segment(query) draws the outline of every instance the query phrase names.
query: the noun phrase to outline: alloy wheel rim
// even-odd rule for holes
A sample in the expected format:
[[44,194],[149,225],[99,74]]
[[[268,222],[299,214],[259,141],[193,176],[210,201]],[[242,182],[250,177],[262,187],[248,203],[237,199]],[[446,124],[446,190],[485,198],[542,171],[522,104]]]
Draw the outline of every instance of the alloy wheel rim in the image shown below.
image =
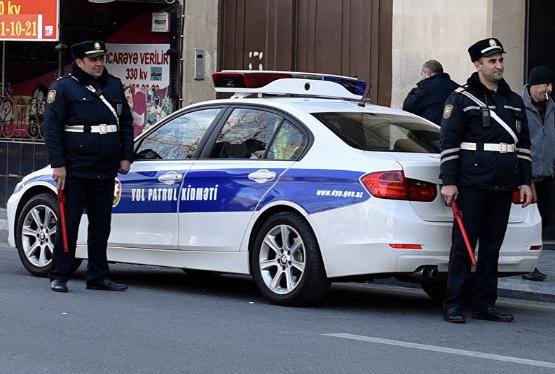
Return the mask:
[[56,230],[57,218],[53,210],[49,207],[45,205],[36,205],[27,214],[23,222],[22,233],[22,246],[25,256],[30,263],[37,267],[46,267],[51,263],[53,254]]
[[277,294],[287,294],[291,292],[299,285],[304,273],[306,262],[306,255],[304,243],[298,232],[292,227],[288,225],[278,225],[271,229],[265,236],[260,250],[259,263],[260,272],[263,280],[267,288]]

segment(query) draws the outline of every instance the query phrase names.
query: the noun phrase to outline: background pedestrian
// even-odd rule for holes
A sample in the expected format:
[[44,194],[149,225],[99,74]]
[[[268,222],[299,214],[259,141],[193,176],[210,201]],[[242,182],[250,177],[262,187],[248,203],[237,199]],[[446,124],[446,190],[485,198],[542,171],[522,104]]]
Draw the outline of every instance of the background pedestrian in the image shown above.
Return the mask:
[[449,75],[443,71],[442,65],[437,60],[430,60],[423,63],[420,74],[421,79],[409,93],[404,101],[402,109],[420,116],[429,120],[441,126],[441,121],[444,104],[447,98],[459,85],[455,82],[451,80]]
[[[536,190],[539,211],[542,218],[542,228],[545,229],[550,223],[549,207],[551,198],[555,160],[555,105],[551,97],[553,78],[553,72],[545,66],[538,66],[531,70],[527,84],[524,88],[522,93],[530,134],[532,162],[532,174]],[[524,280],[543,281],[547,276],[535,268],[533,272],[523,275]]]

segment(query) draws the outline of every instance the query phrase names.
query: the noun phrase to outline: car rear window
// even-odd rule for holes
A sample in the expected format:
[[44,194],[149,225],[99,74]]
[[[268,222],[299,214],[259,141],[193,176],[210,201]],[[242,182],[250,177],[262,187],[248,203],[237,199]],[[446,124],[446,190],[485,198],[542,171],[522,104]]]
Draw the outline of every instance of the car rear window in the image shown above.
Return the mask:
[[417,153],[439,153],[440,129],[414,117],[390,114],[374,113],[328,112],[330,113],[313,113],[314,116],[346,143],[355,148],[366,151],[404,152]]

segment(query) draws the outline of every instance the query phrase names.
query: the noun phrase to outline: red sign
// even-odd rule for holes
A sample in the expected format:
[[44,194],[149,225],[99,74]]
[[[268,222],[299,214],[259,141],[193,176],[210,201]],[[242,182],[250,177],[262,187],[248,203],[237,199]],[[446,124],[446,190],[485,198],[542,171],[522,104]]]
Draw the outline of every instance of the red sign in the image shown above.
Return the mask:
[[58,22],[59,24],[59,0],[0,0],[0,41],[58,41],[59,37]]

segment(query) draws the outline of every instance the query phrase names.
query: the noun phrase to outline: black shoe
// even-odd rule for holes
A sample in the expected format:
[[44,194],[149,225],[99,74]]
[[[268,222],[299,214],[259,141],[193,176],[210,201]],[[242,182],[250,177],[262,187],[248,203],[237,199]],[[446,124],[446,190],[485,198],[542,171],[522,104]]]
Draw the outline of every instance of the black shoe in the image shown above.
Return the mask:
[[547,278],[546,274],[545,274],[541,272],[536,268],[530,273],[522,275],[522,278],[533,281],[543,281]]
[[452,307],[444,311],[444,319],[446,322],[455,323],[465,323],[465,317],[461,309],[457,307]]
[[68,288],[67,287],[66,282],[62,281],[62,280],[55,279],[50,282],[50,287],[52,291],[56,292],[60,292],[64,293],[68,292]]
[[500,322],[512,322],[514,318],[512,314],[500,312],[496,307],[490,307],[484,310],[479,309],[473,310],[472,318],[482,320],[486,320]]
[[124,291],[128,289],[129,288],[125,285],[119,284],[113,282],[108,279],[104,279],[104,280],[97,282],[88,282],[87,280],[86,287],[88,289],[98,290],[111,291]]

